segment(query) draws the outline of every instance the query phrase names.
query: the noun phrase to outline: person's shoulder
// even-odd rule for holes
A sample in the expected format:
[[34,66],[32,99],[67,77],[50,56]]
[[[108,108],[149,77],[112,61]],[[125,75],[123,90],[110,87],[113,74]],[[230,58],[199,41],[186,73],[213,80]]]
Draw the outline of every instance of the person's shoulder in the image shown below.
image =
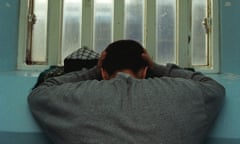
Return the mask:
[[177,89],[192,89],[192,90],[196,88],[198,88],[199,83],[190,79],[188,79],[177,77],[170,77],[164,76],[162,77],[158,77],[143,79],[142,82],[145,86],[150,86],[148,87],[154,86],[167,88],[170,87],[168,88],[173,88],[173,87]]

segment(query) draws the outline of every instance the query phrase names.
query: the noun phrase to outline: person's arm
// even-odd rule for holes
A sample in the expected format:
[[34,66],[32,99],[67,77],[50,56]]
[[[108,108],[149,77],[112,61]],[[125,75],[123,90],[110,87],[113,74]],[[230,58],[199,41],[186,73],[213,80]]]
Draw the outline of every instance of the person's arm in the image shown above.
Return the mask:
[[75,87],[73,86],[75,82],[76,83],[81,81],[92,80],[99,80],[102,78],[101,77],[99,69],[100,68],[94,67],[88,70],[77,71],[69,73],[56,77],[49,78],[36,88],[32,90],[28,97],[28,101],[31,109],[35,109],[36,105],[39,105],[39,107],[44,107],[46,101],[47,102],[50,98],[53,99],[57,99],[64,96],[68,95],[74,91]]
[[160,77],[164,76],[171,77],[178,77],[187,79],[191,79],[197,81],[201,81],[210,80],[208,79],[212,80],[212,79],[206,76],[199,72],[197,72],[190,70],[185,69],[180,67],[175,64],[167,64],[166,66],[162,65],[159,65],[155,63],[149,55],[146,50],[145,50],[143,54],[142,55],[143,59],[148,63],[148,66],[149,70],[148,71],[149,77]]
[[40,85],[41,86],[47,86],[47,87],[56,85],[60,85],[66,83],[71,83],[87,80],[91,80],[95,79],[97,80],[101,80],[101,77],[99,69],[96,66],[88,70],[86,69],[84,69],[80,71],[76,71],[65,74],[60,76],[47,79],[47,80]]
[[[78,92],[84,91],[84,87],[80,87],[83,83],[80,81],[92,80],[96,80],[101,79],[99,70],[96,66],[93,69],[73,72],[61,76],[50,78],[48,79],[36,88],[29,94],[28,99],[29,107],[34,117],[41,127],[44,132],[49,136],[51,140],[55,141],[56,143],[60,140],[63,135],[67,133],[68,126],[74,125],[74,120],[76,107],[80,104],[76,102],[77,98],[74,97],[74,93],[78,90]],[[82,95],[79,93],[80,97]]]
[[152,77],[160,77],[164,76],[169,77],[178,77],[188,79],[197,80],[195,81],[201,80],[205,78],[206,78],[206,76],[199,72],[195,72],[195,71],[188,70],[179,66],[175,64],[167,64],[166,66],[162,65],[159,65],[155,63],[152,63],[154,64],[150,67],[149,68],[150,73],[151,71]]
[[196,88],[200,88],[202,93],[196,93],[196,97],[197,95],[201,95],[204,100],[205,113],[206,113],[208,119],[207,119],[208,126],[207,124],[208,129],[210,129],[218,114],[223,105],[224,100],[225,96],[225,88],[219,83],[213,79],[199,72],[195,72],[183,69],[176,65],[172,64],[168,64],[165,66],[154,64],[153,68],[152,66],[152,71],[155,76],[160,77],[164,76],[169,77],[178,78],[182,78],[192,80],[194,81]]
[[210,127],[212,123],[213,123],[217,116],[223,104],[223,102],[225,95],[225,88],[219,83],[213,79],[199,72],[190,71],[180,67],[174,64],[168,64],[165,66],[154,63],[147,53],[143,53],[143,57],[149,64],[149,70],[151,74],[152,77],[163,77],[182,78],[192,80],[194,81],[196,86],[200,89],[201,89],[205,104],[206,113],[208,117],[208,121]]
[[36,88],[32,90],[28,97],[28,101],[31,109],[33,110],[38,107],[37,106],[37,104],[39,108],[42,107],[44,107],[50,99],[54,100],[62,97],[66,97],[66,96],[71,94],[75,89],[75,83],[88,80],[100,80],[101,78],[99,69],[96,67],[94,67],[88,70],[77,71],[69,73],[56,77],[49,78]]

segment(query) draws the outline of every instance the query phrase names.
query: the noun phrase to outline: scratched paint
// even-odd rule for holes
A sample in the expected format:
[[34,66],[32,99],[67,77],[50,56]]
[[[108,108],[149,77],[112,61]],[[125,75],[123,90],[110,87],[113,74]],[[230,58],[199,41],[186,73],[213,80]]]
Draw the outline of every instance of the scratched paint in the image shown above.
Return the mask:
[[232,6],[232,2],[228,1],[226,1],[224,5],[225,7],[229,7]]
[[10,8],[11,6],[11,4],[7,2],[5,3],[5,7]]
[[223,78],[229,80],[240,80],[240,75],[239,74],[229,73],[225,73],[227,74],[223,74]]

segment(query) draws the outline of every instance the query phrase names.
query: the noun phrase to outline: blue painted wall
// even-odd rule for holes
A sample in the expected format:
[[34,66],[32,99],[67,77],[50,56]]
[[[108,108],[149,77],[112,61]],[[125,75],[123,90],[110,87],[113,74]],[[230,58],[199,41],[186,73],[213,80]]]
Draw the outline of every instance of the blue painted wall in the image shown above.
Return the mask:
[[15,70],[16,68],[17,55],[18,39],[18,32],[19,4],[19,0],[1,0],[0,3],[0,71]]
[[220,7],[220,12],[221,18],[220,16],[221,36],[221,50],[222,54],[221,61],[222,72],[227,73],[235,73],[240,74],[240,15],[240,1],[238,0],[221,0]]
[[[43,144],[48,143],[45,138],[40,132],[41,131],[33,119],[29,111],[27,103],[27,96],[36,80],[36,76],[32,76],[32,73],[16,71],[17,56],[18,38],[19,4],[20,0],[0,0],[0,143],[9,144],[22,143],[29,144],[33,143],[38,144]],[[215,74],[209,75],[221,83],[225,86],[227,95],[226,97],[225,104],[219,117],[213,128],[212,132],[209,136],[209,144],[239,144],[240,142],[240,79],[240,22],[240,0],[220,0],[220,33],[221,65],[220,65],[222,74]]]

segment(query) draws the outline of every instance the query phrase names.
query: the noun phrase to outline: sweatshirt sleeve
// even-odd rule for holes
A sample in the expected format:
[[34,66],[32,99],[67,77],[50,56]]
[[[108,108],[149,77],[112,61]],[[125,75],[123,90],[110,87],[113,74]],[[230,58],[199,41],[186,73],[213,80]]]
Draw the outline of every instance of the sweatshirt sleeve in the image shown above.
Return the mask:
[[73,119],[75,115],[74,112],[78,104],[72,96],[76,91],[76,87],[82,84],[81,81],[93,80],[97,80],[101,79],[99,68],[95,67],[91,69],[73,72],[61,76],[50,78],[48,79],[36,88],[29,94],[28,99],[29,106],[32,113],[34,117],[40,125],[43,131],[47,133],[53,141],[60,137],[62,133],[61,130],[65,129],[65,126],[71,125],[72,121],[70,120]]
[[48,79],[40,85],[40,87],[42,86],[46,86],[48,87],[56,85],[60,85],[66,83],[71,83],[87,80],[91,80],[95,79],[97,80],[101,80],[101,77],[99,69],[96,66],[88,70],[86,69],[84,69],[80,71],[76,71],[65,74],[61,76],[50,78]]
[[225,89],[220,83],[213,79],[199,72],[195,72],[188,70],[186,70],[174,64],[168,64],[165,66],[154,64],[153,68],[151,69],[152,73],[155,77],[159,77],[166,76],[164,77],[182,78],[191,80],[196,84],[194,85],[200,89],[201,89],[203,98],[205,103],[205,109],[208,119],[209,127],[213,123],[217,116],[223,104],[223,103],[225,96]]
[[74,92],[74,90],[76,85],[73,83],[77,83],[82,81],[91,80],[100,80],[101,78],[100,72],[98,68],[97,67],[93,67],[92,69],[72,72],[61,76],[50,78],[48,79],[36,88],[29,94],[28,98],[28,102],[31,110],[34,111],[34,110],[43,108],[43,110],[45,106],[51,107],[51,105],[48,105],[49,101],[55,99],[57,99],[65,97],[70,98],[67,96]]
[[174,64],[167,64],[166,66],[160,65],[159,65],[155,63],[153,66],[154,67],[150,70],[153,77],[160,77],[164,76],[167,77],[190,79],[196,81],[209,81],[207,80],[215,81],[209,77],[206,76],[201,73],[202,72],[197,72],[185,69],[178,66]]

